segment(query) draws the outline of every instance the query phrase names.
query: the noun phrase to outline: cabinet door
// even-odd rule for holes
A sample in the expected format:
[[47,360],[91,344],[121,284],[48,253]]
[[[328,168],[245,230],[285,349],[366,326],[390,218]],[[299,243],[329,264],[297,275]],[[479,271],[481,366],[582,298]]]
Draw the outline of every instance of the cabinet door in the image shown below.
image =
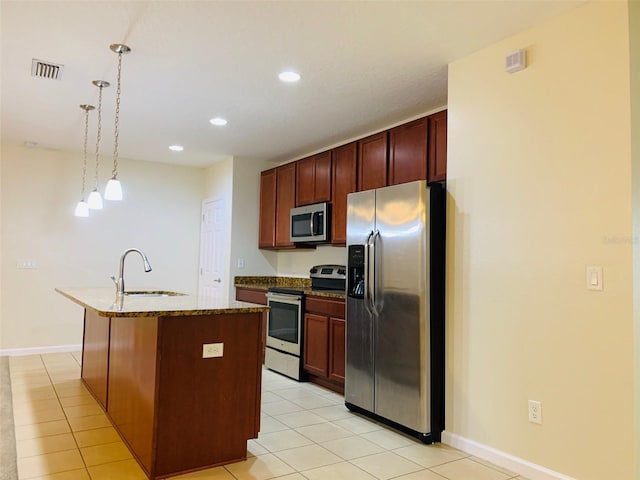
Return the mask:
[[334,149],[333,154],[333,171],[332,194],[332,244],[337,245],[346,245],[347,194],[357,191],[357,143],[355,142]]
[[296,172],[296,206],[306,205],[314,203],[315,164],[315,157],[310,157],[297,161]]
[[332,156],[331,151],[330,151],[315,155],[315,162],[314,203],[329,201],[331,200],[331,182],[332,178],[331,174],[332,170]]
[[[236,287],[236,300],[252,303],[267,305],[266,292],[267,291],[248,288]],[[263,364],[266,352],[266,342],[267,320],[268,311],[262,314],[261,339],[262,344],[261,347],[261,354],[262,362]]]
[[331,152],[328,151],[296,162],[296,206],[307,205],[331,200]]
[[447,110],[428,116],[429,143],[428,162],[428,182],[442,181],[446,181],[447,161]]
[[290,240],[290,209],[295,206],[295,197],[296,167],[296,163],[290,163],[277,168],[276,211],[276,224],[275,247],[289,247],[294,245]]
[[389,131],[389,185],[394,185],[419,180],[426,180],[427,176],[427,118],[422,118],[394,128]]
[[310,373],[324,377],[328,377],[328,351],[329,317],[307,313],[304,317],[305,324],[304,339],[304,369]]
[[276,169],[271,169],[261,173],[260,186],[259,234],[259,248],[273,248],[275,245],[276,221],[276,190],[277,174]]
[[331,317],[329,321],[329,378],[336,381],[344,382],[345,378],[345,367],[346,363],[345,350],[345,339],[346,325],[345,320]]
[[366,190],[383,187],[387,185],[388,131],[386,131],[360,140],[358,142],[358,191]]

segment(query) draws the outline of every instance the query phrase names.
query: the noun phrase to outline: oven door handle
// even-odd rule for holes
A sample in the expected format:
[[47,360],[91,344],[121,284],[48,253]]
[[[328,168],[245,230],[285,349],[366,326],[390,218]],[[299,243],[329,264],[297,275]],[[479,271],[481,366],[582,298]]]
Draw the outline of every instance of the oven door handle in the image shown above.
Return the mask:
[[300,303],[302,297],[298,295],[289,295],[287,294],[283,295],[281,294],[268,292],[266,295],[268,301],[274,301],[282,303],[293,304],[295,305]]

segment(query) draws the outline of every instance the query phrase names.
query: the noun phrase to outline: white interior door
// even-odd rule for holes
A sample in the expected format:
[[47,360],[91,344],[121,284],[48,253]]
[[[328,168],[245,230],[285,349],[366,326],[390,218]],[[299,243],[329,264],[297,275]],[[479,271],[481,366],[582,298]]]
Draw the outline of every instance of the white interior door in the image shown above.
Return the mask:
[[201,232],[200,263],[199,294],[204,296],[223,297],[228,296],[228,281],[225,269],[227,255],[229,248],[227,240],[228,236],[225,203],[223,198],[203,200]]

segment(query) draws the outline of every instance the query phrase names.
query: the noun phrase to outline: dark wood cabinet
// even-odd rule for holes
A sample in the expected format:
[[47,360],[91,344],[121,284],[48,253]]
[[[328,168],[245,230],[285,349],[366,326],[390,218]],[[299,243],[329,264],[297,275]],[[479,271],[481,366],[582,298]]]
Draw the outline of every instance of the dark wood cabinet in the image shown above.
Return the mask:
[[305,302],[304,364],[304,369],[309,375],[310,381],[317,383],[340,393],[344,393],[345,353],[345,302],[341,299],[311,296],[307,296]]
[[[236,300],[264,305],[267,305],[266,290],[238,287],[236,287]],[[262,315],[262,332],[261,336],[262,342],[262,346],[261,350],[262,354],[262,362],[264,363],[266,348],[267,318],[268,312],[264,312]]]
[[419,180],[427,180],[427,118],[422,118],[394,128],[389,131],[389,185],[394,185]]
[[358,140],[358,172],[357,187],[358,191],[367,190],[387,186],[388,143],[388,132],[386,131]]
[[337,245],[346,245],[347,194],[357,191],[357,142],[353,142],[348,144],[334,149],[332,155],[333,155],[332,204],[332,244]]
[[110,318],[99,316],[94,310],[85,310],[83,347],[82,356],[82,369],[81,376],[85,383],[96,399],[105,410],[107,407],[107,396],[109,353],[108,348],[109,344],[110,324]]
[[[247,457],[247,440],[258,436],[260,424],[261,373],[260,349],[263,343],[261,333],[262,316],[260,312],[173,316],[127,316],[103,317],[91,309],[86,309],[83,345],[83,362],[82,379],[101,404],[106,397],[106,414],[148,477],[153,480],[243,460]],[[224,344],[223,356],[203,359],[203,346],[206,342]],[[100,377],[100,388],[95,388],[93,379]]]
[[304,317],[305,326],[304,337],[304,368],[307,372],[324,377],[328,377],[328,351],[327,347],[329,339],[329,324],[327,316],[306,313]]
[[445,181],[447,172],[447,109],[427,117],[428,121],[428,182]]
[[344,319],[329,317],[329,368],[328,375],[330,379],[344,384],[345,379],[346,359],[345,350],[346,328],[346,323]]
[[332,164],[330,151],[329,151],[300,160],[296,162],[296,205],[299,206],[322,202],[331,200],[331,168]]
[[290,209],[295,206],[296,163],[291,163],[276,168],[277,175],[276,202],[276,215],[275,221],[276,225],[275,242],[275,247],[279,248],[286,247],[292,247],[294,246],[290,239]]
[[274,168],[269,170],[261,172],[260,185],[259,235],[258,248],[271,248],[275,247],[276,235],[276,192],[277,172]]

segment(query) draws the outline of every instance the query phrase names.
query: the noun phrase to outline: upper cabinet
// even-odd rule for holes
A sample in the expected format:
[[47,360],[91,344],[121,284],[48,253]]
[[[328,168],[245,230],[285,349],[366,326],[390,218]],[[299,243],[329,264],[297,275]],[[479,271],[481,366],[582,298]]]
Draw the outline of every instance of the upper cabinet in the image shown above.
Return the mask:
[[357,141],[340,147],[333,150],[333,169],[332,192],[332,244],[337,245],[346,245],[347,194],[357,191]]
[[358,141],[358,172],[357,187],[358,191],[367,190],[387,186],[388,142],[388,132],[386,131],[365,138]]
[[446,181],[447,165],[447,110],[434,114],[427,117],[428,123],[428,182]]
[[275,247],[281,248],[284,247],[293,247],[294,245],[290,240],[290,211],[295,205],[296,177],[296,162],[277,167],[276,215],[276,224]]
[[259,248],[288,248],[293,247],[290,237],[289,227],[290,219],[290,209],[294,207],[295,195],[296,169],[295,162],[261,172],[260,193],[259,234]]
[[321,202],[332,202],[331,224],[331,244],[336,245],[346,245],[347,197],[349,193],[426,179],[428,183],[446,181],[447,161],[447,111],[444,110],[316,155],[262,172],[261,181],[260,206],[259,248],[292,248],[296,246],[290,241],[290,208]]
[[389,130],[389,156],[388,185],[394,185],[419,180],[427,180],[427,118],[422,118],[399,126]]
[[331,174],[332,160],[331,151],[327,151],[295,162],[297,164],[296,183],[296,206],[299,206],[328,201],[331,201]]
[[260,185],[260,200],[259,223],[259,248],[271,248],[275,247],[276,218],[276,196],[277,168],[272,169],[261,172]]

